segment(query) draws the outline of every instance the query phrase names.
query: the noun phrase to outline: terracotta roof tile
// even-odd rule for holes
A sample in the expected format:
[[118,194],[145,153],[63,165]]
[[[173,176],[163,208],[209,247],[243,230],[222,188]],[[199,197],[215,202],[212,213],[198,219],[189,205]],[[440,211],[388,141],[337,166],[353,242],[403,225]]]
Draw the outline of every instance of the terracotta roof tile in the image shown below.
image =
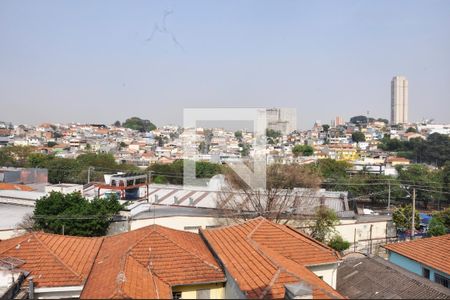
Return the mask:
[[242,224],[222,228],[200,231],[243,292],[250,298],[283,298],[285,290],[284,284],[305,281],[313,287],[313,298],[342,298],[342,296],[304,266],[308,265],[337,262],[339,257],[333,250],[286,226],[275,224],[261,217],[246,222]]
[[384,248],[424,264],[435,269],[450,275],[450,261],[449,257],[450,249],[450,234],[441,236],[421,239],[411,241],[385,245]]
[[29,271],[33,277],[34,282],[37,287],[71,286],[83,284],[88,275],[103,238],[91,238],[64,236],[36,232],[0,242],[0,258],[11,257],[17,258],[26,262],[19,268]]
[[0,190],[10,190],[27,191],[33,191],[33,188],[29,187],[30,186],[20,184],[4,183],[0,183]]
[[[170,287],[176,285],[212,282],[225,282],[224,274],[205,244],[197,234],[170,229],[158,225],[154,225],[114,236],[106,237],[104,241],[88,279],[82,292],[81,298],[110,298],[114,297],[151,298],[171,298]],[[137,282],[144,272],[148,273],[147,283]],[[133,286],[137,289],[133,294]]]

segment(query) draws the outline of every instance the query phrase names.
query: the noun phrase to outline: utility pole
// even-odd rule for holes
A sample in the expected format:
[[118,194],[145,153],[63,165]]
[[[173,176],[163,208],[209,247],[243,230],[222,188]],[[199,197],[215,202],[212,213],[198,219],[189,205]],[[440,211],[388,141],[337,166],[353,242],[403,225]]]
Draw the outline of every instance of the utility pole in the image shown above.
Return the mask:
[[87,183],[90,183],[91,173],[91,168],[93,171],[94,167],[88,167],[88,176]]
[[414,186],[413,190],[412,205],[412,211],[411,234],[411,239],[414,239],[415,231],[415,209],[416,193],[416,189]]
[[147,204],[149,201],[149,185],[151,181],[152,177],[152,171],[148,171],[150,172],[147,175],[147,186],[146,184],[147,190],[146,189],[147,196],[146,194],[147,200]]
[[389,179],[388,181],[388,211],[390,212],[391,196],[391,184]]

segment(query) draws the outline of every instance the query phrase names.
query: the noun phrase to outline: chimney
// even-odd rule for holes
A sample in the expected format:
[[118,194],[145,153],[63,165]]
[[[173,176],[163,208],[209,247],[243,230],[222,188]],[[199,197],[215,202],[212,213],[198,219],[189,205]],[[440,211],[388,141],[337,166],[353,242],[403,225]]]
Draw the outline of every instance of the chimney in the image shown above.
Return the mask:
[[299,282],[285,285],[285,295],[284,299],[290,300],[293,299],[313,299],[312,290],[311,286],[307,283],[303,281]]

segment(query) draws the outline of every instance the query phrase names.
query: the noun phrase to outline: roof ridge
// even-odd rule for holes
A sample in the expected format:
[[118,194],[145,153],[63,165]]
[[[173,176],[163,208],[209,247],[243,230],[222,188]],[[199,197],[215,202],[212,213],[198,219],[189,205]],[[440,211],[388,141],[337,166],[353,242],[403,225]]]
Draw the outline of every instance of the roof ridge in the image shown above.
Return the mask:
[[[312,242],[312,243],[322,247],[328,250],[330,250],[339,258],[336,251],[327,245],[315,239],[304,233],[297,230],[291,226],[289,225],[285,225],[279,224],[261,217],[262,218],[261,223],[257,225],[258,229],[263,222],[264,221],[268,224],[279,229],[297,239],[299,238],[294,234],[294,231],[297,235],[298,234]],[[252,235],[256,232],[257,228],[256,228],[252,231],[251,235]]]
[[74,274],[81,279],[82,279],[82,275],[78,273],[60,259],[58,255],[53,251],[42,241],[38,238],[37,234],[33,233],[32,233],[36,238],[37,241],[44,247],[48,250],[53,257],[65,267]]
[[[174,244],[179,248],[188,253],[195,256],[198,259],[207,265],[214,268],[215,270],[222,271],[220,268],[221,267],[218,267],[205,260],[197,254],[193,252],[182,247],[172,239],[159,231],[154,231],[156,232],[162,236],[166,238]],[[203,244],[203,241],[202,242]]]
[[[300,275],[293,272],[289,270],[283,265],[271,256],[265,253],[267,251],[279,256],[283,259],[290,260],[288,261],[294,265],[297,265],[303,268],[307,271],[312,273],[313,276],[317,276],[313,272],[307,269],[304,265],[300,264],[289,258],[282,255],[266,246],[260,244],[251,238],[246,237],[250,245],[259,253],[272,263],[277,268],[277,272],[279,271],[283,271],[297,278],[306,282],[315,288],[320,290],[325,293],[329,295],[333,298],[338,298],[333,296],[328,292],[321,288],[316,284],[309,280],[303,279]],[[272,279],[268,286],[269,287],[275,283],[272,282],[273,278]],[[276,225],[272,222],[268,222],[270,223]]]
[[[103,238],[102,236],[100,244],[98,248],[98,250],[94,257],[90,268],[85,280],[85,282],[86,283],[87,283],[91,274],[95,264],[98,256],[102,248],[104,240],[104,236]],[[85,284],[83,286],[82,292],[81,290],[80,297],[86,285],[87,284]]]
[[[127,250],[124,255],[120,257],[119,270],[119,271],[115,279],[115,284],[117,287],[116,291],[114,291],[124,298],[125,293],[123,291],[123,285],[126,280],[125,271],[124,271],[128,256],[130,256],[128,254],[130,250]],[[124,281],[123,279],[119,284],[117,277],[120,273],[122,273],[124,277]]]
[[257,217],[259,218],[255,218],[255,220],[258,219],[260,219],[258,224],[256,224],[254,228],[253,227],[252,231],[245,237],[251,239],[252,235],[256,232],[266,219],[262,217]]
[[259,298],[261,299],[265,298],[266,295],[275,283],[279,277],[281,273],[282,269],[280,268],[278,268],[271,280],[264,290],[260,297]]

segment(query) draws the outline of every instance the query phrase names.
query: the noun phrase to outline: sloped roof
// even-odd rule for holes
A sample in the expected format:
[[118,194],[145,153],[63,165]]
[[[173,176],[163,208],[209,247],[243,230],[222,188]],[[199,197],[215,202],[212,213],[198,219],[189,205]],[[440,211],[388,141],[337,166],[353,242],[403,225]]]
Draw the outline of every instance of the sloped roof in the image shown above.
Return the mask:
[[363,256],[364,257],[347,259],[338,267],[337,280],[337,290],[344,295],[352,299],[450,299],[450,289],[444,287],[425,278],[401,268],[379,257],[370,258]]
[[343,298],[340,294],[304,266],[338,262],[339,256],[335,251],[297,231],[289,227],[271,222],[260,217],[241,224],[222,228],[200,231],[241,289],[249,298],[284,298],[285,284],[304,281],[313,287],[313,298]]
[[74,286],[83,284],[89,273],[97,253],[102,243],[102,238],[92,238],[65,236],[50,234],[39,232],[34,232],[18,237],[6,240],[0,241],[0,259],[9,258],[21,259],[25,263],[19,268],[30,272],[34,282],[37,287]]
[[175,230],[155,225],[117,235],[104,238],[103,245],[96,259],[90,275],[81,294],[81,298],[121,298],[125,297],[140,298],[172,298],[170,287],[177,285],[216,282],[225,282],[225,276],[205,244],[197,234]]
[[433,237],[398,243],[385,245],[384,248],[394,252],[440,271],[450,275],[450,261],[449,257],[450,249],[450,234],[441,236]]

